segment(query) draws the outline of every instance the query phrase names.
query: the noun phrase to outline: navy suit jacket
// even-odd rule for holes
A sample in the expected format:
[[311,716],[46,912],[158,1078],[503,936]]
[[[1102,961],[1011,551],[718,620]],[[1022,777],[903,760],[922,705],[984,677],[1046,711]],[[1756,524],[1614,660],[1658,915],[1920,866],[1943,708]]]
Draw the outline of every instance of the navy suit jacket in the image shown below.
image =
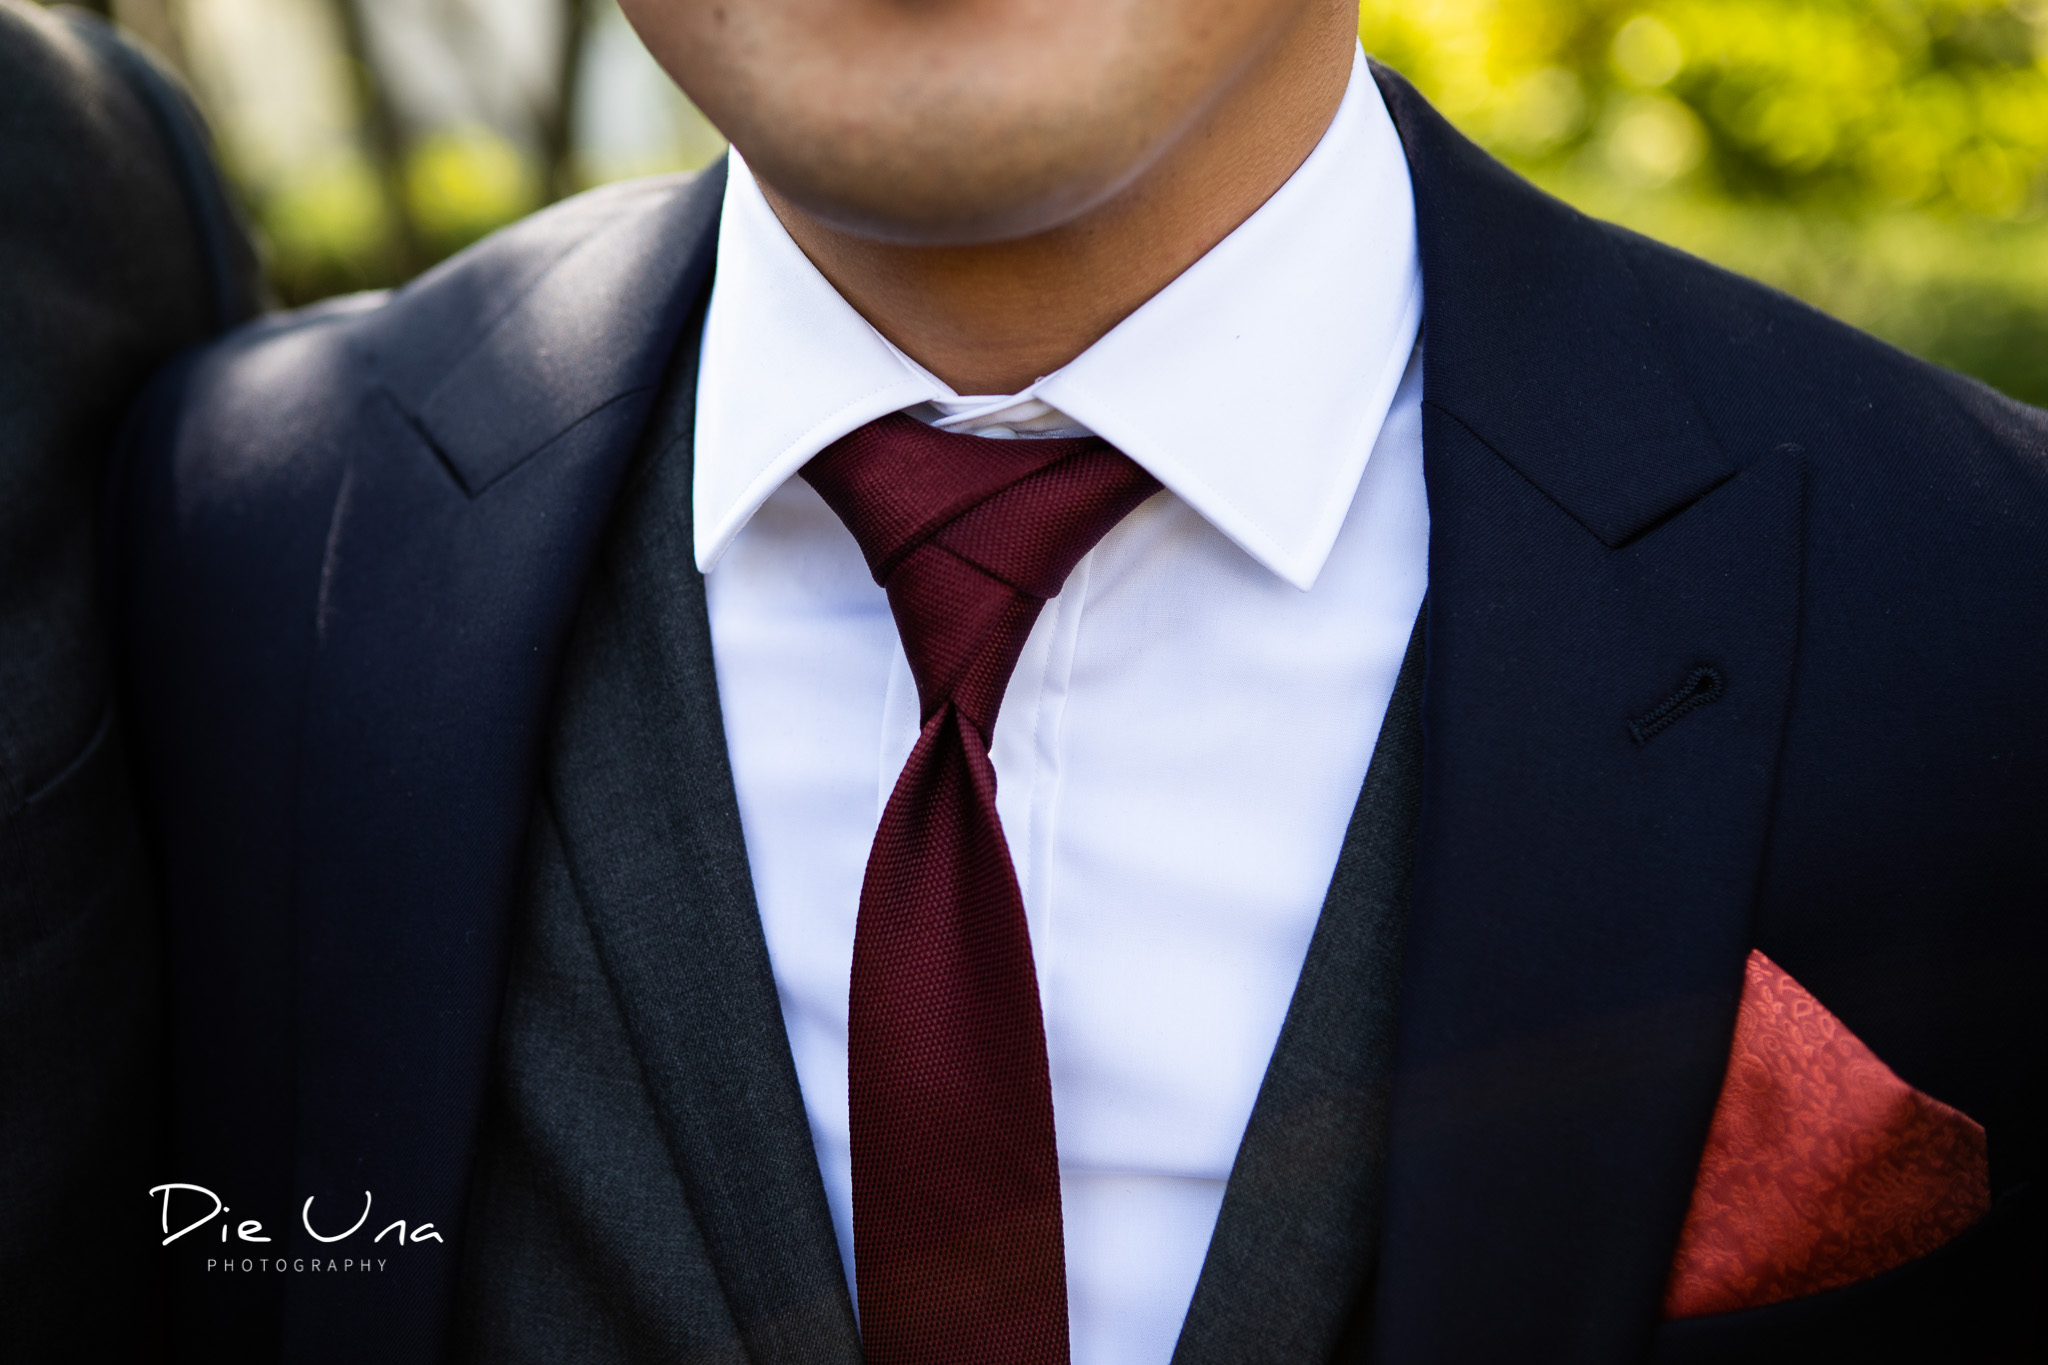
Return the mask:
[[[2038,1283],[2040,1153],[2048,869],[2048,416],[1904,355],[1771,291],[1578,213],[1528,187],[1457,135],[1400,78],[1378,71],[1413,168],[1426,300],[1425,468],[1431,509],[1422,803],[1401,1002],[1373,1350],[1384,1361],[1713,1359],[1717,1350],[1983,1329]],[[670,353],[694,343],[714,260],[721,171],[596,191],[509,229],[390,297],[347,300],[259,324],[166,375],[136,416],[117,505],[126,665],[170,921],[179,1180],[205,1184],[279,1238],[235,1255],[322,1251],[298,1226],[340,1232],[374,1190],[372,1222],[432,1220],[444,1242],[377,1245],[407,1273],[268,1279],[235,1319],[247,1353],[384,1362],[441,1355],[537,749],[586,571]],[[1956,1245],[1869,1288],[1660,1329],[1659,1301],[1725,1065],[1746,953],[1755,946],[1792,973],[1909,1082],[1977,1118],[1989,1132],[1995,1211]],[[1726,692],[1645,743],[1629,727],[1708,664]],[[221,1253],[212,1224],[183,1249]]]

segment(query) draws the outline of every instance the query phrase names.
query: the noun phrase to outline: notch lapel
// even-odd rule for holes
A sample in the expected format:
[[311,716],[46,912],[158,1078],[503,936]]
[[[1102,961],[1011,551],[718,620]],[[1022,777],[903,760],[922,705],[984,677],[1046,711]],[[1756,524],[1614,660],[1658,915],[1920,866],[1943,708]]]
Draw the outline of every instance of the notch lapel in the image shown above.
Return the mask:
[[[1802,470],[1793,453],[1721,449],[1666,359],[1657,321],[1626,264],[1638,244],[1536,193],[1464,142],[1397,77],[1376,69],[1413,167],[1428,311],[1424,443],[1432,524],[1422,807],[1402,983],[1382,1248],[1373,1327],[1377,1358],[1394,1365],[1437,1360],[1624,1361],[1645,1351],[1723,1071],[1748,938],[1797,636]],[[1641,743],[1629,723],[1655,711],[1706,666],[1723,690]]]
[[382,1276],[293,1277],[285,1292],[284,1354],[300,1361],[433,1361],[444,1355],[470,1165],[503,972],[504,948],[549,696],[592,556],[669,353],[709,281],[723,167],[696,178],[602,192],[514,229],[407,288],[357,325],[369,375],[341,462],[311,632],[314,658],[297,761],[293,913],[294,1198],[315,1196],[314,1226],[338,1231],[373,1197],[363,1235],[333,1252],[364,1254],[370,1234],[395,1219],[432,1224],[442,1242],[377,1248],[393,1264]]
[[792,1365],[859,1365],[860,1344],[754,895],[723,731],[703,580],[694,563],[691,517],[696,348],[683,347],[660,407],[650,448],[632,477],[594,573],[571,655],[546,781],[570,870],[705,1244],[750,1359]]

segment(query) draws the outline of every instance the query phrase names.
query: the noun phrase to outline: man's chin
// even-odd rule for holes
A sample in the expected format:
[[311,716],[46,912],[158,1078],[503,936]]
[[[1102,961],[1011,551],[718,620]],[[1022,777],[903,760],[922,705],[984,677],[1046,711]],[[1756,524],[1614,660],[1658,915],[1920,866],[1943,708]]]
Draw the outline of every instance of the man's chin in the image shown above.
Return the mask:
[[933,157],[912,157],[888,165],[844,159],[824,166],[814,161],[789,163],[742,149],[748,165],[785,221],[791,208],[822,225],[849,236],[892,245],[922,247],[970,247],[1022,240],[1069,226],[1112,200],[1142,176],[1152,157],[1128,165],[1051,166],[1021,158],[964,169]]
[[792,206],[812,220],[846,236],[893,246],[935,248],[986,246],[1027,239],[1062,228],[1082,217],[1108,196],[1063,192],[1041,197],[992,201],[963,197],[919,199],[907,195],[893,201],[833,194],[828,191],[799,195],[779,192],[770,197],[785,220]]

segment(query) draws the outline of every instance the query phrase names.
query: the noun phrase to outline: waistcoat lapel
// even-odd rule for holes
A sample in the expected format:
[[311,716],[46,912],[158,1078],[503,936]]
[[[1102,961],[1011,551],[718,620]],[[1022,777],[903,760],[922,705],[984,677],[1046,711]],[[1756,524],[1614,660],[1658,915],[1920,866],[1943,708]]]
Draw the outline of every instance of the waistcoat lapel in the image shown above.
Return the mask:
[[564,683],[547,781],[568,867],[711,1261],[750,1358],[760,1362],[858,1365],[860,1345],[754,896],[722,727],[703,581],[692,559],[691,507],[696,348],[685,346],[673,366],[647,451],[630,480],[590,582]]
[[1421,776],[1424,609],[1411,638],[1306,960],[1230,1177],[1219,1219],[1173,1359],[1175,1365],[1276,1365],[1328,1359],[1353,1317],[1371,1275],[1378,1238],[1402,932],[1409,894]]
[[467,1182],[501,981],[505,938],[549,696],[591,559],[669,353],[708,282],[723,175],[717,168],[694,181],[612,191],[538,219],[405,290],[361,325],[370,371],[331,516],[321,577],[298,769],[293,904],[294,1201],[312,1195],[312,1227],[339,1233],[373,1200],[363,1231],[334,1254],[367,1253],[370,1235],[394,1219],[431,1224],[443,1241],[375,1250],[393,1263],[383,1276],[293,1276],[285,1292],[284,1354],[295,1361],[435,1361],[444,1350]]
[[1623,1361],[1646,1349],[1724,1066],[1745,953],[1798,628],[1801,468],[1790,452],[1721,448],[1667,359],[1660,321],[1629,269],[1630,254],[1657,249],[1594,223],[1519,182],[1454,133],[1399,77],[1377,70],[1413,167],[1427,308],[1424,457],[1432,522],[1421,816],[1402,979],[1383,1235],[1372,1327],[1376,1358],[1393,1365],[1436,1360]]

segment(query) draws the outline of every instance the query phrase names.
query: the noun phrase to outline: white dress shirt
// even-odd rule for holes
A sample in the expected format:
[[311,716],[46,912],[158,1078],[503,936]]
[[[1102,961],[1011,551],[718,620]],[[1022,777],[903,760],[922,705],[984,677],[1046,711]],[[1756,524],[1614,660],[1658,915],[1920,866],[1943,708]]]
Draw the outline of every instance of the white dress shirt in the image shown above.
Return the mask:
[[999,812],[1023,895],[1043,1003],[1062,1184],[1073,1360],[1079,1365],[1160,1365],[1170,1357],[1208,1246],[1232,1165],[1308,946],[1425,587],[1428,520],[1421,468],[1418,271],[1411,187],[1400,142],[1361,54],[1334,122],[1296,174],[1225,240],[1076,359],[1019,395],[964,399],[895,349],[838,295],[787,235],[738,156],[731,163],[700,373],[694,500],[697,563],[705,570],[718,686],[752,876],[798,1076],[849,1283],[853,1251],[847,1095],[848,983],[862,875],[881,812],[918,734],[918,698],[887,604],[850,534],[796,471],[835,438],[894,410],[984,435],[1101,434],[1165,485],[1085,556],[1034,626],[1006,694],[993,742]]

